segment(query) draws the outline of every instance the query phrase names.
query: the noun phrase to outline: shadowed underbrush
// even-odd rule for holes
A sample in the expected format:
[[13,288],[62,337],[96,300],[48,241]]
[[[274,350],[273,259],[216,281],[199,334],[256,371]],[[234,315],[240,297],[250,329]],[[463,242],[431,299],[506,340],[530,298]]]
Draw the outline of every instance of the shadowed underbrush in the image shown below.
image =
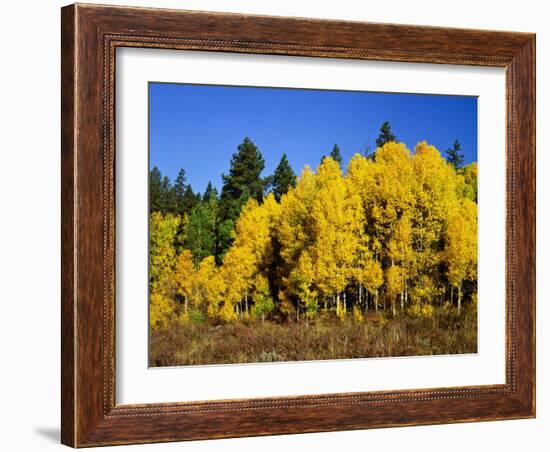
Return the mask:
[[477,316],[474,308],[468,307],[460,314],[454,309],[439,307],[434,309],[433,316],[426,318],[415,318],[404,315],[393,317],[383,312],[369,312],[363,322],[358,322],[350,316],[343,321],[331,314],[320,315],[310,321],[279,323],[268,321],[263,323],[259,320],[242,320],[231,323],[217,324],[201,319],[191,320],[184,324],[175,322],[163,328],[152,330],[150,338],[149,365],[153,367],[166,366],[221,364],[338,359],[477,353]]

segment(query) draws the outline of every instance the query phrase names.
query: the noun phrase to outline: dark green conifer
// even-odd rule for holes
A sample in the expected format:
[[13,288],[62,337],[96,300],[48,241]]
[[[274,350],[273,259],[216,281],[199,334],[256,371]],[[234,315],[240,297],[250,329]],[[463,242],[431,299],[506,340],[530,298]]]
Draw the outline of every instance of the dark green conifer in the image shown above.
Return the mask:
[[343,159],[341,154],[340,149],[337,144],[334,144],[333,148],[330,154],[330,157],[337,162],[340,166],[341,168]]
[[445,152],[447,155],[447,161],[456,169],[462,168],[464,161],[464,154],[460,152],[461,148],[460,142],[456,138],[452,148],[448,148]]
[[230,232],[244,204],[251,197],[261,203],[266,185],[266,180],[260,176],[266,164],[262,154],[252,141],[247,136],[238,147],[237,152],[233,154],[230,164],[229,175],[222,174],[223,184],[220,198],[219,213],[218,256],[218,260],[226,252],[232,241]]
[[382,125],[380,129],[380,133],[376,141],[377,148],[381,148],[385,144],[389,142],[397,142],[397,137],[393,134],[391,129],[391,125],[389,121],[385,121]]
[[272,177],[271,184],[273,193],[278,202],[282,196],[288,191],[290,187],[295,187],[296,183],[296,176],[291,166],[285,153],[283,153],[280,161]]

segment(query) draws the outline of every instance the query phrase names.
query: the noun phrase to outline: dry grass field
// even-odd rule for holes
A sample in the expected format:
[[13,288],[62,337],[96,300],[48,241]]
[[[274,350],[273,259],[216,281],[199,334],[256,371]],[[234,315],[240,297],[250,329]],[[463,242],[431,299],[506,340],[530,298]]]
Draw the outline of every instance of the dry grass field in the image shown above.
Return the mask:
[[475,353],[477,349],[477,318],[475,306],[468,306],[459,314],[453,307],[436,307],[431,318],[414,318],[404,315],[393,316],[383,312],[370,312],[362,322],[357,322],[350,316],[343,321],[331,314],[320,315],[311,321],[278,323],[258,320],[241,320],[229,323],[217,323],[198,317],[184,325],[176,322],[151,332],[149,366],[173,366],[313,360]]

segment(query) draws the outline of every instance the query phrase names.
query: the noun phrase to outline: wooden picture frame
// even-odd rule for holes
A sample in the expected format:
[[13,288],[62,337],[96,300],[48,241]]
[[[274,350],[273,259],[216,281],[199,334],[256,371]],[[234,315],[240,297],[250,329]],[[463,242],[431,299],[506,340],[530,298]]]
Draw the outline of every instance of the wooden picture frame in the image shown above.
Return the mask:
[[[62,443],[76,447],[358,429],[397,426],[526,418],[535,417],[535,34],[243,15],[75,4],[62,8],[62,367]],[[506,73],[506,383],[501,385],[317,395],[311,396],[134,405],[115,404],[115,105],[115,51],[117,47],[137,47],[338,58],[503,67]]]

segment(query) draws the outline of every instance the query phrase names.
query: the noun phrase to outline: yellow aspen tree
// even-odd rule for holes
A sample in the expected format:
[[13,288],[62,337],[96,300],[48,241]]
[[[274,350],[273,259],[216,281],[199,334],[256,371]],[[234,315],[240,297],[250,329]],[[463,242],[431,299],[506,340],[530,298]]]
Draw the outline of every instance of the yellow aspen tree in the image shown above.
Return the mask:
[[233,320],[241,315],[241,302],[247,297],[247,293],[251,288],[254,271],[254,259],[250,250],[245,247],[233,245],[224,256],[221,273],[224,283],[225,290],[223,304],[220,309],[220,319],[227,321]]
[[176,293],[184,299],[184,316],[187,316],[188,312],[190,298],[193,296],[193,289],[195,277],[195,269],[193,263],[193,256],[189,250],[183,250],[177,258],[175,267],[174,278],[176,286]]
[[392,287],[400,287],[399,293],[400,299],[400,308],[403,313],[408,296],[408,280],[412,275],[414,264],[414,252],[412,246],[412,226],[409,217],[408,211],[401,216],[396,224],[388,245],[388,255],[393,265],[399,265],[399,270],[402,280],[399,284],[394,283]]
[[477,203],[477,195],[478,191],[477,187],[478,183],[478,166],[477,162],[474,162],[468,165],[467,165],[460,169],[460,174],[464,177],[465,188],[463,196],[467,198],[476,203]]
[[253,311],[254,315],[261,318],[263,323],[265,321],[265,317],[273,310],[274,306],[273,298],[272,298],[268,279],[261,274],[256,274],[253,281],[253,294],[254,302]]
[[256,267],[260,269],[271,264],[274,257],[274,253],[273,240],[277,232],[280,212],[280,206],[273,193],[269,193],[260,205],[251,200],[246,206],[237,223],[236,232],[236,245],[240,246],[248,247],[253,255]]
[[[349,233],[353,238],[349,244],[351,264],[348,268],[348,276],[347,274],[348,285],[355,277],[355,272],[357,267],[358,257],[363,251],[368,249],[369,238],[366,232],[365,221],[365,209],[362,195],[360,191],[352,181],[350,177],[346,175],[344,179],[346,186],[346,203],[345,210],[349,225]],[[355,317],[357,321],[359,318],[356,311]]]
[[149,315],[149,321],[151,329],[156,329],[164,327],[175,317],[175,304],[166,296],[157,292],[153,292],[150,294]]
[[288,266],[294,267],[302,251],[314,241],[311,212],[316,196],[317,191],[316,174],[306,165],[301,174],[297,179],[297,185],[282,196],[280,206],[280,217],[279,226],[277,232],[277,237],[281,245],[280,255]]
[[150,223],[150,236],[149,271],[150,285],[151,291],[161,292],[172,297],[173,276],[176,254],[174,242],[180,221],[180,218],[171,214],[163,215],[159,212],[155,212],[151,214]]
[[195,294],[194,307],[204,310],[209,317],[213,317],[217,316],[224,291],[224,284],[219,271],[216,266],[214,256],[208,256],[201,261],[195,277],[194,286],[194,292]]
[[169,214],[165,216],[158,212],[153,212],[150,218],[150,235],[149,272],[149,288],[150,292],[149,305],[149,317],[151,328],[157,328],[162,327],[175,317],[176,307],[174,300],[175,291],[174,274],[174,269],[176,253],[174,242],[179,223],[179,217],[175,216]]
[[314,281],[315,275],[313,264],[311,257],[307,250],[301,253],[301,255],[296,266],[290,273],[290,282],[292,285],[294,293],[298,300],[296,312],[297,320],[299,320],[300,306],[303,305],[306,311],[307,318],[313,318],[317,312],[318,302],[317,297],[317,293],[312,286]]
[[314,229],[316,241],[312,248],[312,256],[315,264],[316,284],[325,296],[330,295],[335,296],[337,313],[342,319],[346,314],[346,300],[341,305],[341,295],[353,275],[353,265],[358,244],[358,238],[360,227],[360,221],[357,217],[358,211],[352,208],[355,199],[350,195],[350,187],[343,178],[339,164],[330,157],[326,157],[319,166],[317,179],[318,189],[312,212],[314,223]]
[[[362,199],[363,215],[363,229],[362,234],[368,237],[361,239],[358,256],[364,256],[374,259],[381,268],[383,262],[392,261],[389,246],[399,224],[400,219],[411,210],[414,203],[414,177],[411,153],[403,143],[397,143],[392,141],[385,144],[376,151],[374,162],[359,156],[353,157],[348,168],[348,177],[355,190],[359,192]],[[374,284],[375,309],[378,308],[378,286]],[[363,270],[359,262],[358,267],[358,276],[363,277],[368,277]]]
[[[415,177],[413,170],[411,153],[403,143],[388,142],[376,151],[376,159],[372,169],[373,174],[371,177],[373,181],[366,193],[367,214],[370,221],[370,228],[382,243],[387,245],[397,222],[403,213],[409,210],[414,202],[414,195],[413,188]],[[387,252],[382,248],[381,253]]]
[[358,297],[357,302],[359,309],[363,309],[363,304],[367,310],[368,308],[368,303],[367,294],[364,294],[365,288],[364,282],[365,270],[370,253],[368,246],[368,236],[364,233],[359,235],[358,240],[358,244],[353,265],[353,270],[352,275],[357,284],[357,291]]
[[244,300],[244,310],[242,314],[247,316],[249,309],[249,294],[252,284],[252,280],[255,270],[258,256],[269,243],[269,234],[263,229],[255,232],[255,223],[258,219],[258,204],[256,200],[250,198],[245,205],[237,221],[233,236],[234,240],[233,244],[224,257],[223,262],[223,273],[226,289],[225,303],[232,306],[238,310],[237,314],[241,314],[240,303]]
[[359,194],[362,200],[366,200],[370,193],[375,182],[373,167],[375,163],[370,159],[368,159],[359,154],[355,154],[350,160],[347,169],[347,178],[354,191]]
[[396,265],[391,265],[386,271],[385,275],[386,285],[386,294],[390,299],[391,303],[392,315],[395,316],[396,314],[396,298],[398,294],[402,294],[404,289],[404,283],[403,272],[402,268]]
[[[244,313],[247,317],[250,311],[251,291],[254,287],[254,279],[257,275],[262,289],[257,291],[257,298],[254,302],[264,303],[264,309],[267,305],[266,294],[260,276],[265,277],[262,273],[271,265],[273,258],[273,238],[277,227],[279,212],[279,205],[275,200],[274,195],[270,193],[264,200],[263,204],[258,204],[256,200],[250,198],[245,205],[236,223],[233,247],[228,251],[229,256],[224,259],[224,265],[237,265],[240,272],[236,286],[236,290],[231,290],[231,299],[238,303],[239,295],[237,291],[241,291],[241,297],[244,301]],[[240,262],[235,261],[240,258]]]
[[446,246],[443,253],[447,266],[447,277],[451,286],[457,289],[458,293],[457,305],[460,312],[462,301],[462,285],[465,279],[477,280],[477,205],[472,201],[464,198],[457,208],[453,210],[449,218],[446,233]]
[[373,259],[373,251],[380,252],[381,247],[379,242],[375,244],[375,236],[371,237],[367,232],[368,228],[367,208],[375,181],[374,161],[356,153],[350,161],[347,168],[347,183],[356,200],[352,205],[357,212],[358,227],[354,230],[357,234],[357,246],[355,255],[353,276],[357,282],[359,311],[364,306],[367,311],[369,294],[374,296],[383,282],[383,276],[380,264],[376,265]]
[[431,317],[433,310],[432,302],[435,297],[441,294],[441,289],[435,283],[433,277],[423,274],[417,278],[417,282],[411,291],[412,303],[408,311],[413,317]]
[[278,266],[276,274],[277,282],[280,287],[278,294],[279,304],[279,309],[284,315],[289,316],[293,310],[292,301],[295,295],[290,276],[291,271],[295,268],[303,251],[315,242],[312,213],[313,205],[317,195],[317,175],[306,165],[297,180],[296,187],[291,188],[281,198],[279,213],[279,219],[274,237],[278,244],[280,249],[279,253],[282,261]]
[[279,257],[276,252],[278,248],[276,244],[279,225],[280,213],[280,205],[277,201],[273,193],[269,193],[264,199],[259,209],[258,221],[255,230],[258,238],[254,235],[252,238],[252,251],[256,257],[255,268],[255,272],[253,286],[253,299],[256,316],[260,316],[263,322],[267,314],[269,314],[275,307],[272,290],[277,291],[278,287],[276,279],[276,267]]
[[[419,286],[414,292],[426,302],[432,302],[442,293],[443,289],[438,283],[439,266],[441,261],[440,246],[449,213],[456,204],[459,180],[453,167],[443,158],[435,147],[429,145],[425,142],[421,142],[415,147],[416,152],[413,158],[413,166],[415,178],[414,191],[415,206],[411,213],[411,220],[413,227],[413,244],[415,252],[415,284]],[[427,292],[431,292],[432,299],[428,300]],[[423,289],[421,285],[427,285]],[[427,290],[428,286],[431,290]]]
[[265,213],[266,221],[269,231],[271,242],[268,247],[268,251],[265,255],[264,264],[271,264],[275,256],[273,242],[277,240],[280,225],[281,207],[280,203],[276,199],[274,193],[269,193],[263,200],[262,208]]
[[384,282],[384,277],[382,267],[378,260],[371,258],[367,258],[364,263],[363,269],[359,276],[361,283],[372,297],[375,310],[378,311],[378,304],[379,290]]
[[207,315],[212,318],[220,317],[220,307],[224,301],[224,297],[226,290],[226,283],[221,273],[220,268],[217,267],[213,269],[213,274],[207,285],[208,289],[207,308]]
[[247,248],[253,255],[254,264],[262,261],[264,256],[270,251],[271,239],[269,225],[269,219],[266,214],[267,210],[254,199],[250,198],[244,206],[236,222],[233,246],[237,248]]

